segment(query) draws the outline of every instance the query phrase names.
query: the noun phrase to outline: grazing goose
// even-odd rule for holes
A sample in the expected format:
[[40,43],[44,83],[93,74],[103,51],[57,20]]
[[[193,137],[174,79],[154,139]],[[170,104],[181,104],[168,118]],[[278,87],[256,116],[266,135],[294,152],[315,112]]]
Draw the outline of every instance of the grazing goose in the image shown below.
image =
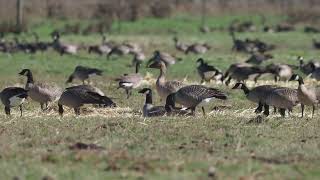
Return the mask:
[[102,41],[100,45],[92,45],[88,47],[88,52],[89,54],[94,53],[101,55],[106,55],[111,52],[113,45],[113,43],[108,41],[107,42],[106,36],[103,35],[102,37]]
[[17,87],[10,87],[3,89],[0,93],[0,98],[2,103],[5,107],[5,113],[8,115],[10,115],[10,108],[13,107],[19,106],[20,110],[20,114],[22,118],[22,105],[27,97],[28,97],[27,90]]
[[111,99],[99,93],[97,93],[95,88],[87,85],[78,85],[80,86],[75,86],[67,88],[66,89],[62,94],[59,100],[58,101],[59,113],[62,117],[64,111],[63,106],[67,106],[74,109],[74,111],[76,115],[80,115],[80,107],[84,105],[85,104],[95,104],[102,105],[105,107],[115,107],[116,105]]
[[195,54],[203,54],[207,52],[207,51],[211,49],[211,46],[205,43],[203,44],[197,43],[193,43],[195,44],[191,44],[190,47],[189,45],[186,51],[184,52],[187,54],[191,52]]
[[266,100],[266,104],[264,105],[264,109],[265,109],[264,113],[267,117],[269,114],[269,106],[273,106],[276,108],[280,109],[280,113],[283,118],[284,118],[286,109],[290,110],[289,111],[289,112],[293,110],[291,109],[299,103],[297,92],[297,90],[295,89],[288,88],[282,87],[278,87],[280,88],[276,88],[268,94]]
[[136,73],[130,74],[125,74],[118,78],[116,78],[116,81],[119,81],[119,84],[118,89],[121,88],[125,89],[127,96],[128,99],[130,97],[132,93],[131,90],[137,88],[141,85],[143,78],[141,74],[139,72],[140,63],[136,63]]
[[306,75],[307,75],[311,74],[314,70],[315,69],[319,67],[320,67],[320,62],[312,60],[307,63],[304,62],[304,58],[302,56],[298,56],[297,60],[299,61],[299,68],[303,74],[304,73]]
[[201,78],[201,83],[205,82],[204,81],[208,82],[213,79],[216,80],[221,80],[222,76],[222,72],[220,70],[213,66],[209,65],[201,58],[200,57],[197,61],[197,69],[198,73]]
[[137,63],[141,64],[145,61],[146,57],[144,53],[142,52],[131,51],[130,54],[134,55],[133,56],[132,62],[132,66],[133,66]]
[[272,58],[273,58],[273,56],[269,54],[265,54],[257,52],[255,53],[253,53],[246,62],[247,63],[253,64],[255,65],[259,65],[264,62]]
[[161,61],[165,63],[166,67],[169,67],[169,65],[172,65],[176,63],[176,59],[174,57],[167,53],[158,51],[156,51],[158,50],[154,51],[153,57],[149,60],[147,64],[149,65],[154,62],[159,62]]
[[166,81],[165,74],[166,76],[166,69],[167,71],[166,65],[164,62],[160,61],[161,62],[154,62],[154,63],[149,65],[149,68],[153,68],[160,69],[160,73],[156,82],[156,89],[160,97],[161,101],[166,99],[168,95],[175,92],[184,85],[182,82],[178,81]]
[[175,44],[175,48],[179,51],[183,52],[184,53],[187,51],[188,47],[188,45],[183,43],[179,41],[177,37],[174,37],[173,40]]
[[[180,88],[177,92],[175,92],[169,95],[168,96],[167,98],[173,102],[173,107],[175,103],[179,104],[191,110],[192,115],[195,115],[195,110],[198,105],[203,102],[208,102],[214,98],[225,100],[227,99],[227,97],[224,93],[217,89],[213,88],[206,87],[201,85],[191,85]],[[203,113],[205,116],[205,111],[203,106],[202,109]]]
[[[250,77],[255,76],[254,80],[255,82],[257,81],[257,77],[262,74],[265,73],[265,70],[259,67],[251,66],[253,67],[248,66],[250,67],[242,66],[244,67],[239,67],[234,69],[228,76],[228,78],[225,82],[226,85],[228,86],[232,78],[238,82],[244,82],[250,78]],[[225,76],[222,78],[224,79],[227,77]]]
[[313,117],[315,109],[315,105],[319,103],[320,95],[320,90],[319,88],[315,88],[311,89],[306,87],[304,84],[303,78],[300,76],[296,74],[294,74],[290,79],[290,81],[298,81],[299,84],[298,89],[298,100],[299,100],[301,104],[301,108],[302,118],[304,115],[304,106],[312,106],[312,117]]
[[56,101],[60,96],[61,94],[61,89],[55,86],[50,86],[46,84],[40,83],[36,83],[34,82],[32,72],[28,69],[23,69],[19,74],[27,77],[27,81],[26,84],[25,89],[28,90],[28,96],[33,100],[40,103],[42,111],[48,108],[48,103]]
[[268,72],[274,75],[274,78],[275,82],[280,81],[278,80],[288,81],[293,74],[293,72],[292,65],[285,64],[273,63],[272,63],[267,66],[266,67],[266,72]]
[[247,87],[244,83],[236,83],[234,87],[231,89],[242,89],[248,100],[249,100],[255,103],[258,103],[258,107],[256,108],[255,113],[261,113],[263,109],[263,105],[265,104],[268,94],[276,88],[276,86],[268,85],[266,85],[258,86],[250,90]]
[[101,70],[94,68],[87,67],[83,66],[76,66],[76,67],[73,73],[71,74],[66,82],[67,83],[71,83],[74,79],[78,79],[81,80],[85,85],[85,80],[89,79],[90,77],[98,75],[99,76],[103,75],[102,74],[102,70]]
[[109,59],[112,55],[123,56],[129,54],[131,52],[131,48],[125,44],[119,44],[121,45],[117,45],[113,47],[111,51],[107,54],[107,58]]
[[166,114],[166,111],[164,107],[162,106],[154,106],[152,103],[152,90],[149,88],[145,88],[141,90],[140,89],[139,93],[144,94],[146,94],[146,98],[145,103],[143,107],[143,116],[145,117],[149,117],[162,116]]
[[315,49],[320,49],[320,42],[315,39],[313,39],[313,45]]

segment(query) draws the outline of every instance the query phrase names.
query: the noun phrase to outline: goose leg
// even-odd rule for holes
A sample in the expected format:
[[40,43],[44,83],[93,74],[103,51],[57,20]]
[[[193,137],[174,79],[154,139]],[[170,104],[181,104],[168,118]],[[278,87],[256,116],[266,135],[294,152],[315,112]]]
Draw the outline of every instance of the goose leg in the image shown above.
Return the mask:
[[195,116],[195,107],[190,108],[191,110],[192,117],[193,116]]
[[285,117],[285,110],[287,109],[281,108],[280,109],[280,113],[282,117]]
[[301,104],[301,113],[302,113],[301,117],[304,117],[304,104]]
[[203,116],[206,117],[206,115],[204,107],[202,105],[202,108]]
[[77,116],[81,115],[80,114],[80,108],[78,107],[73,109],[75,110],[74,111]]
[[273,114],[276,114],[277,112],[277,108],[274,106]]
[[264,109],[265,109],[263,113],[265,116],[269,116],[269,105],[265,104],[264,105]]
[[44,110],[44,103],[40,103],[41,109],[43,112]]
[[23,109],[22,110],[22,105],[19,105],[20,113],[20,117],[22,117]]
[[5,111],[6,115],[10,115],[11,114],[10,111],[10,107],[6,106],[5,107]]
[[62,118],[64,110],[62,105],[60,104],[58,104],[59,110],[58,108],[59,114]]
[[129,90],[128,89],[124,90],[126,91],[127,99],[129,99],[130,95]]
[[263,106],[261,102],[259,102],[257,109],[256,107],[255,113],[257,113],[257,114],[262,112],[263,108]]
[[315,105],[313,105],[312,108],[312,118],[313,118],[315,110]]

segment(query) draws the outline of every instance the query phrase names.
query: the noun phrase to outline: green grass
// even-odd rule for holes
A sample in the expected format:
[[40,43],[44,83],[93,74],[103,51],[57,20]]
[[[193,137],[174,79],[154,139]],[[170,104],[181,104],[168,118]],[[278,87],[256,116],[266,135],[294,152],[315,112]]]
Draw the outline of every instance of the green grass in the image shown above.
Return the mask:
[[[75,117],[72,111],[68,110],[63,118],[58,117],[57,108],[54,103],[48,113],[40,112],[39,105],[31,101],[26,104],[24,117],[20,118],[18,110],[14,108],[12,117],[7,117],[0,111],[0,170],[2,179],[11,179],[16,176],[22,179],[40,179],[46,176],[56,179],[207,179],[209,167],[215,167],[217,179],[319,179],[320,151],[319,135],[320,121],[317,115],[313,118],[299,118],[299,107],[295,108],[293,115],[284,119],[274,114],[258,123],[253,112],[255,105],[247,101],[241,91],[231,89],[220,84],[211,83],[206,85],[224,90],[230,95],[227,102],[216,101],[206,107],[208,113],[216,105],[228,105],[232,108],[218,112],[214,112],[204,118],[199,111],[195,117],[184,118],[180,117],[142,118],[140,112],[145,98],[135,91],[130,100],[124,99],[124,91],[116,90],[117,84],[112,80],[117,76],[134,70],[128,66],[131,57],[112,58],[111,60],[82,52],[76,56],[60,56],[52,51],[31,55],[20,53],[9,55],[0,53],[0,86],[24,85],[26,79],[17,75],[22,68],[30,68],[33,72],[36,80],[56,84],[62,87],[67,87],[64,83],[76,65],[86,65],[104,70],[104,76],[92,80],[94,85],[100,88],[108,95],[114,97],[119,107],[115,109],[96,109],[91,106],[84,106],[81,117]],[[197,55],[183,55],[175,50],[171,39],[173,35],[167,29],[178,31],[179,38],[185,42],[208,42],[214,48],[201,57],[224,70],[232,63],[245,60],[247,55],[230,51],[232,43],[227,32],[215,32],[201,35],[197,31],[200,18],[181,15],[170,19],[144,19],[134,23],[123,22],[121,34],[111,33],[109,38],[116,41],[133,40],[141,44],[149,57],[155,49],[166,51],[184,59],[168,69],[168,79],[186,79],[188,83],[196,83],[200,80],[195,71]],[[295,55],[303,55],[307,59],[319,57],[320,52],[313,49],[311,43],[312,35],[305,35],[300,28],[297,32],[273,34],[267,34],[259,32],[236,34],[241,38],[258,38],[277,45],[272,62],[284,62],[296,65]],[[41,38],[49,40],[49,31],[58,26],[64,26],[62,21],[49,21],[34,27],[34,31],[41,33]],[[90,36],[65,36],[62,41],[76,43],[99,43],[101,38],[97,35]],[[216,27],[227,26],[235,17],[213,17],[208,19],[208,24]],[[103,147],[103,150],[73,150],[69,148],[77,142],[90,143]],[[156,78],[159,71],[142,68],[143,75],[149,72]],[[242,16],[238,19],[252,19],[259,24],[259,16]],[[282,17],[274,17],[269,23],[280,22]],[[155,91],[155,104],[161,104]],[[286,86],[296,86],[296,83],[281,83]],[[317,83],[307,80],[309,86]],[[271,83],[271,81],[262,81],[258,84]],[[307,109],[308,116],[311,110]],[[27,33],[21,36],[27,37]],[[155,86],[151,84],[144,86]]]

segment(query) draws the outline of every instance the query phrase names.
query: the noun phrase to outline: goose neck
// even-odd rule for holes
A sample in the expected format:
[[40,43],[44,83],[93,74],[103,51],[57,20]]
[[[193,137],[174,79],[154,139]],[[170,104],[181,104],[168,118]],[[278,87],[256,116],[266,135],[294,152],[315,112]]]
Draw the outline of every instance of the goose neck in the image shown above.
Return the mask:
[[246,95],[247,95],[251,92],[250,91],[247,86],[243,85],[242,86],[241,88],[245,94]]
[[146,95],[146,99],[145,104],[152,104],[152,93],[150,90]]

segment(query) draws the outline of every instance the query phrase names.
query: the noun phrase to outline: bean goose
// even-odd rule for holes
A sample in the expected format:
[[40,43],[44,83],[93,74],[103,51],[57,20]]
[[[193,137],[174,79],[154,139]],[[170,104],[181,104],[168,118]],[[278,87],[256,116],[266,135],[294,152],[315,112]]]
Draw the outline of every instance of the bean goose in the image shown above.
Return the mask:
[[139,72],[139,68],[140,64],[138,63],[136,63],[136,73],[130,74],[125,74],[118,78],[116,78],[116,81],[119,81],[119,84],[118,89],[121,88],[125,89],[127,96],[128,99],[130,97],[132,93],[132,89],[138,88],[141,84],[143,79],[142,75]]
[[167,66],[172,65],[176,63],[176,59],[171,55],[167,53],[158,51],[154,51],[153,57],[148,61],[148,65],[149,65],[154,62],[159,62],[161,61],[165,63],[166,67],[169,67]]
[[184,53],[187,51],[188,47],[189,46],[179,41],[177,37],[174,37],[173,40],[175,44],[175,48],[179,51],[180,51]]
[[213,79],[216,80],[221,80],[222,76],[222,72],[218,69],[213,66],[209,65],[201,58],[200,57],[197,61],[197,69],[198,73],[201,78],[201,83],[205,82],[204,81],[208,82]]
[[248,88],[244,83],[236,83],[234,87],[231,89],[242,89],[248,100],[252,101],[253,102],[258,103],[258,107],[256,108],[255,113],[261,113],[263,109],[263,105],[266,103],[266,99],[269,93],[275,89],[277,87],[270,85],[266,85],[258,86],[250,90]]
[[43,110],[47,109],[49,104],[47,103],[57,101],[61,94],[61,89],[55,86],[50,86],[46,84],[40,83],[36,83],[34,82],[32,73],[30,69],[23,69],[19,74],[27,77],[27,81],[26,84],[25,89],[28,90],[28,96],[33,100],[39,103],[40,103],[42,111]]
[[11,114],[11,107],[14,107],[19,106],[20,110],[20,114],[22,118],[22,105],[27,97],[28,97],[27,90],[17,87],[10,87],[3,89],[0,93],[0,98],[2,103],[5,107],[5,109],[4,109],[6,114],[9,115]]
[[315,105],[319,103],[320,95],[320,89],[318,88],[307,88],[304,84],[303,78],[300,76],[296,74],[294,74],[290,79],[290,81],[298,81],[299,84],[298,89],[298,99],[301,104],[301,114],[303,118],[304,114],[304,106],[312,106],[312,117],[313,117],[315,110]]
[[153,64],[149,65],[149,68],[153,68],[160,69],[160,73],[156,82],[156,89],[161,100],[162,100],[166,99],[168,95],[175,92],[180,88],[183,86],[184,86],[182,82],[178,81],[166,81],[166,70],[167,70],[166,66],[164,62],[160,61],[161,62],[154,62]]
[[[195,110],[198,105],[204,102],[209,102],[214,98],[225,100],[228,97],[224,93],[217,89],[213,88],[206,87],[201,85],[191,85],[180,88],[177,92],[169,94],[167,98],[171,100],[173,102],[181,105],[192,111],[190,112],[194,115],[195,114]],[[202,105],[202,109],[204,116],[205,114],[205,110],[203,106]]]
[[146,98],[145,103],[143,107],[143,116],[145,117],[149,117],[162,116],[166,114],[166,111],[164,107],[162,106],[154,106],[152,103],[152,90],[149,88],[145,88],[141,90],[140,89],[139,93],[144,94],[146,94]]
[[63,106],[67,106],[68,107],[73,108],[76,115],[80,115],[80,107],[84,105],[85,104],[95,104],[102,105],[105,107],[115,107],[116,105],[111,99],[96,92],[94,87],[93,87],[86,85],[81,85],[79,86],[75,86],[67,88],[66,89],[62,94],[59,100],[58,101],[59,113],[62,117],[64,112]]
[[265,110],[264,113],[267,117],[269,114],[269,106],[273,106],[280,109],[280,113],[283,118],[284,118],[286,109],[287,109],[292,112],[292,108],[298,104],[299,102],[297,92],[297,91],[298,90],[289,88],[282,87],[280,88],[276,88],[268,94],[267,98],[266,99],[266,103],[264,106]]
[[66,82],[67,83],[71,83],[74,79],[78,79],[81,80],[85,85],[85,80],[89,79],[90,77],[98,75],[99,76],[103,75],[102,74],[102,71],[98,69],[94,68],[87,67],[83,66],[76,66],[76,67],[73,73],[71,74]]

